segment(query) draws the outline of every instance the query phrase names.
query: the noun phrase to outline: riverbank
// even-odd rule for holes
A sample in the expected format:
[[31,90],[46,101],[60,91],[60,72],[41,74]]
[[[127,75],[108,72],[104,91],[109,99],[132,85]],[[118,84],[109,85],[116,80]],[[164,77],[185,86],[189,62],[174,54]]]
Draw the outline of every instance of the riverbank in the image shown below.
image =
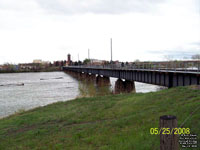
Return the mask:
[[0,70],[0,73],[26,73],[41,72],[49,72],[62,71],[60,67],[51,67],[42,69],[30,70]]
[[[71,149],[69,150],[78,149],[76,150],[83,149],[87,150],[91,149],[128,150],[130,149],[143,150],[147,149],[152,150],[159,149],[159,135],[150,135],[150,128],[158,128],[159,117],[163,115],[175,115],[178,119],[178,125],[179,127],[188,116],[191,116],[185,123],[183,127],[190,128],[191,133],[200,135],[200,109],[195,113],[192,112],[200,105],[200,91],[192,87],[178,87],[176,88],[166,89],[158,92],[129,94],[112,95],[87,98],[77,98],[77,99],[65,102],[59,102],[44,107],[40,107],[26,112],[21,112],[6,118],[0,120],[0,149]],[[198,143],[200,143],[200,136],[198,139]]]

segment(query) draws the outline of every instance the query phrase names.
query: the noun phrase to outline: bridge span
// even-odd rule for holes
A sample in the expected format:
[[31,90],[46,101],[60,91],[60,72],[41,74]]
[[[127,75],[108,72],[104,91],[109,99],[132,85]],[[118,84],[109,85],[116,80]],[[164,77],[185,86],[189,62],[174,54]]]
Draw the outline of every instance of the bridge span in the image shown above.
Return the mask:
[[142,69],[112,68],[102,68],[90,66],[91,67],[85,66],[67,66],[62,68],[65,71],[72,71],[78,73],[82,73],[94,75],[98,75],[106,77],[112,77],[129,81],[135,81],[144,83],[151,84],[168,87],[184,86],[193,85],[200,85],[200,74],[199,70],[177,70],[157,69]]

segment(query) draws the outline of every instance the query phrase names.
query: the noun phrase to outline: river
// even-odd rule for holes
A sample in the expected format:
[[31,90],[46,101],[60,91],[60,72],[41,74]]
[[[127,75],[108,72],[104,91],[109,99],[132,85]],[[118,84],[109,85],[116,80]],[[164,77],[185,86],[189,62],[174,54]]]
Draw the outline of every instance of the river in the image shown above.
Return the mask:
[[[17,112],[21,110],[28,110],[36,107],[43,106],[56,102],[61,101],[65,101],[73,99],[80,95],[79,89],[79,85],[78,81],[67,74],[63,72],[43,72],[39,73],[16,73],[0,74],[0,118],[8,116]],[[136,93],[141,92],[145,93],[147,92],[156,91],[161,88],[158,86],[146,84],[136,82]],[[113,89],[116,79],[111,78],[111,89]]]

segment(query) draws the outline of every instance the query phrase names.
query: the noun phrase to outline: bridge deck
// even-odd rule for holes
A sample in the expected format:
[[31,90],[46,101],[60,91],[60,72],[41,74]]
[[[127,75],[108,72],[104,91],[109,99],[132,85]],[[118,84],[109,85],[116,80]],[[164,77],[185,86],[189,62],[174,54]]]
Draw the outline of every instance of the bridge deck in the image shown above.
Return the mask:
[[125,80],[141,82],[151,84],[170,87],[180,86],[195,85],[199,85],[200,83],[200,74],[199,70],[185,70],[187,71],[181,70],[177,70],[157,69],[140,69],[120,68],[105,68],[89,67],[73,66],[69,66],[67,67],[63,67],[63,70],[68,70],[81,73],[86,73],[91,74],[102,75],[107,77],[111,77],[125,79]]

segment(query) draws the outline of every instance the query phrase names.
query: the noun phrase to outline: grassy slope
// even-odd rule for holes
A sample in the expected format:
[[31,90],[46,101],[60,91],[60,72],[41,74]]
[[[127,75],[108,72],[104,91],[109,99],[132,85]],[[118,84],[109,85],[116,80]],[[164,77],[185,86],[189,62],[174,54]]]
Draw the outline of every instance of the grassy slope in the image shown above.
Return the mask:
[[[117,95],[89,98],[80,98],[72,101],[55,103],[41,108],[37,108],[33,110],[8,117],[4,119],[0,120],[0,149],[66,149],[87,150],[91,149],[128,150],[132,149],[141,150],[154,150],[159,149],[159,135],[150,135],[150,128],[158,127],[159,116],[169,114],[177,116],[179,126],[185,119],[196,107],[200,105],[200,90],[192,90],[187,87],[179,87],[154,93]],[[200,109],[185,123],[184,127],[189,127],[193,133],[200,134]]]

